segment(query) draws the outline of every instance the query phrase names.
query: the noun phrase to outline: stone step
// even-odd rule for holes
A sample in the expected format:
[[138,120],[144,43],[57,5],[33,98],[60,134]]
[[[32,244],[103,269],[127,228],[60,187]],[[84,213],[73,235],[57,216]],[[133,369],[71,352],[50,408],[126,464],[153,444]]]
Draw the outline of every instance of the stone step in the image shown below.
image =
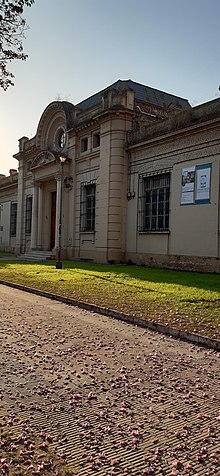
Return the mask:
[[19,255],[19,258],[23,260],[34,261],[40,261],[45,260],[52,259],[52,252],[50,251],[43,251],[33,250],[35,251],[31,251],[23,253]]

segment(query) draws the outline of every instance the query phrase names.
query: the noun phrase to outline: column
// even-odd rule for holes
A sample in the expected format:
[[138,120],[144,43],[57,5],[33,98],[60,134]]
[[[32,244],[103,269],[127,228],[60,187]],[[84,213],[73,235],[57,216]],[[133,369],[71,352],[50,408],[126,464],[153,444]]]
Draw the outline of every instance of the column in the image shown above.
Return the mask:
[[42,219],[43,201],[43,195],[42,184],[39,184],[38,189],[38,221],[37,240],[37,244],[40,250],[42,247]]
[[31,238],[31,247],[32,249],[36,249],[37,248],[37,244],[38,224],[38,185],[35,183],[34,182],[33,189],[32,209],[32,219]]
[[58,250],[59,246],[59,232],[60,220],[61,206],[61,202],[62,184],[62,176],[61,174],[56,176],[57,184],[56,203],[56,216],[55,235],[55,249]]
[[24,198],[24,171],[23,158],[19,158],[19,164],[18,185],[18,189],[17,210],[17,221],[16,240],[16,252],[24,252]]

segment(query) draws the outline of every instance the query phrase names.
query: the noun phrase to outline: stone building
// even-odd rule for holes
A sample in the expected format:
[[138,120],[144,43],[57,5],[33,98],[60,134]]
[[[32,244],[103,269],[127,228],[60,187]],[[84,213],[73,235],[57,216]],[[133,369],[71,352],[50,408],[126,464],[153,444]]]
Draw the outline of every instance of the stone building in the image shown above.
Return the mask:
[[23,136],[19,141],[19,152],[14,156],[18,161],[18,173],[11,169],[9,177],[0,176],[0,246],[2,250],[11,250],[17,253],[24,253],[31,250],[51,251],[54,257],[60,252],[63,259],[77,259],[101,262],[130,262],[148,265],[219,272],[220,244],[219,170],[220,162],[219,147],[220,99],[192,108],[187,100],[128,80],[119,81],[76,105],[63,101],[56,101],[48,105],[40,119],[35,137],[29,139]]

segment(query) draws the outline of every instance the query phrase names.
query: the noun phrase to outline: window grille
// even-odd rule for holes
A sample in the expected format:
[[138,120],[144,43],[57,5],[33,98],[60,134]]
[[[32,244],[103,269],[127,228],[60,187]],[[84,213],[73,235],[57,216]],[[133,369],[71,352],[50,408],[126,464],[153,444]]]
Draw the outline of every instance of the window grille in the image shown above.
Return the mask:
[[169,206],[170,184],[170,173],[162,173],[156,175],[141,177],[140,176],[139,191],[138,225],[138,231],[167,231],[169,228]]
[[17,203],[11,203],[10,223],[10,236],[16,236],[16,232],[17,216]]
[[26,234],[30,234],[31,232],[32,213],[32,196],[30,196],[26,198],[26,209],[25,226],[25,230]]
[[82,184],[81,185],[81,192],[80,215],[80,230],[83,231],[94,231],[95,229],[95,206],[96,184],[94,183],[86,183]]

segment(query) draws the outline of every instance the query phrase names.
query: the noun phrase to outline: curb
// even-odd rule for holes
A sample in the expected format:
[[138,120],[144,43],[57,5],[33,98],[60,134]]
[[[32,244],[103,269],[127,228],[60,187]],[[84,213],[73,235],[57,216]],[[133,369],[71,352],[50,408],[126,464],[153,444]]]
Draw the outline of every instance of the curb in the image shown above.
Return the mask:
[[99,306],[68,298],[25,286],[0,280],[0,284],[34,294],[54,300],[92,312],[107,316],[111,318],[131,324],[167,335],[172,337],[178,339],[212,349],[216,351],[220,351],[220,341],[185,331],[183,331],[148,320],[144,320],[135,316],[130,315]]

